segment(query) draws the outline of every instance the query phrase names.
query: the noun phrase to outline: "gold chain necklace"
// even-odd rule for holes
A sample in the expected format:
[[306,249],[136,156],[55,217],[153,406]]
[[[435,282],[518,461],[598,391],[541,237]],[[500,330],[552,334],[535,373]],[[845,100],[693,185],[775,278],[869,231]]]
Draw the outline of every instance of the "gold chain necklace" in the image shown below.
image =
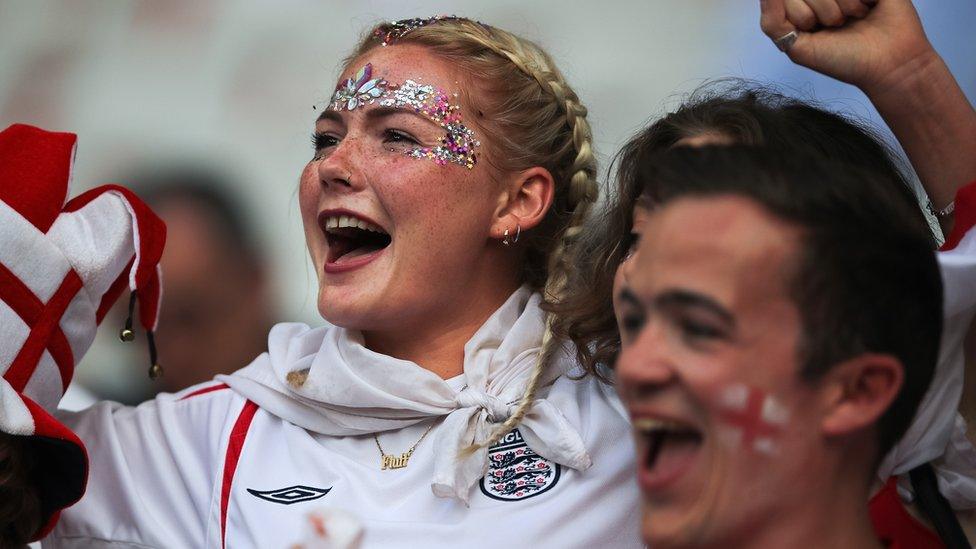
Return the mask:
[[435,422],[432,422],[419,439],[405,452],[397,456],[386,454],[381,446],[377,435],[374,433],[373,437],[381,456],[381,470],[405,468],[408,464],[410,458],[417,447],[432,429]]

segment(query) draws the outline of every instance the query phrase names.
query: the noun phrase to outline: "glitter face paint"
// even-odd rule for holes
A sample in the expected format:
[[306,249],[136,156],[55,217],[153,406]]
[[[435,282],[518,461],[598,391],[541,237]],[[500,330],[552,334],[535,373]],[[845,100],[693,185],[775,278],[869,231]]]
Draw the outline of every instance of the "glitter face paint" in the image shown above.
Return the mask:
[[453,97],[443,90],[409,80],[399,85],[390,83],[383,79],[372,77],[372,64],[367,64],[356,73],[355,79],[349,78],[337,87],[328,108],[334,111],[350,111],[375,103],[385,107],[411,109],[439,125],[446,133],[437,147],[415,147],[406,153],[413,158],[428,158],[441,166],[450,162],[472,169],[477,161],[474,149],[480,145],[473,132],[463,124],[459,105],[451,101]]
[[380,26],[374,31],[373,36],[381,41],[382,46],[386,46],[398,40],[413,30],[441,21],[462,20],[464,19],[456,16],[439,15],[428,18],[415,18],[398,20],[389,22]]
[[379,78],[372,78],[372,64],[367,64],[356,73],[354,81],[351,77],[337,86],[328,109],[336,111],[346,110],[351,111],[358,107],[373,103],[377,98],[381,97],[388,87],[387,81]]
[[776,439],[789,420],[789,412],[776,398],[760,389],[742,384],[734,384],[727,387],[721,392],[719,401],[720,417],[724,425],[723,439],[730,445],[750,449],[755,452],[769,456],[775,455],[778,451]]
[[386,46],[399,40],[409,33],[420,28],[444,21],[460,21],[473,23],[478,25],[488,32],[492,30],[490,26],[482,22],[452,15],[438,15],[427,18],[414,18],[391,21],[381,25],[373,32],[373,38],[380,41],[382,46]]

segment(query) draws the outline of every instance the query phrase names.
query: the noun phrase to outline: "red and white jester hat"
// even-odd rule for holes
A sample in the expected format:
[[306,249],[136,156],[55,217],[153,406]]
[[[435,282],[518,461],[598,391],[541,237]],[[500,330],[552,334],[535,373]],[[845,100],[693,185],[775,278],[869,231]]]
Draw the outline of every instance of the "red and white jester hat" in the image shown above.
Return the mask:
[[52,528],[61,509],[81,499],[87,479],[87,454],[81,441],[51,415],[72,378],[74,367],[92,343],[98,323],[127,286],[140,303],[140,322],[149,333],[155,329],[161,291],[158,265],[165,239],[165,225],[145,204],[125,188],[109,184],[84,193],[66,203],[76,142],[75,134],[49,132],[19,123],[0,132],[0,375],[0,432],[28,437],[37,457],[44,524],[36,536],[40,537]]

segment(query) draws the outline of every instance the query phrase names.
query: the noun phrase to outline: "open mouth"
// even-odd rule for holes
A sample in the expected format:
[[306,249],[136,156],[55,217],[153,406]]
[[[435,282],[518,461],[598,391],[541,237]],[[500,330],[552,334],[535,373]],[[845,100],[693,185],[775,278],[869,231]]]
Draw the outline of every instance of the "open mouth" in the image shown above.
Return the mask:
[[351,215],[329,215],[320,217],[320,223],[325,233],[328,245],[327,264],[342,264],[364,257],[382,250],[391,245],[392,239],[388,233],[378,226],[372,223]]
[[641,483],[646,489],[659,488],[677,479],[693,465],[703,442],[703,437],[700,431],[689,425],[665,420],[646,418],[640,418],[634,420],[634,428],[638,436],[638,446],[643,452],[638,456],[641,460],[639,464]]

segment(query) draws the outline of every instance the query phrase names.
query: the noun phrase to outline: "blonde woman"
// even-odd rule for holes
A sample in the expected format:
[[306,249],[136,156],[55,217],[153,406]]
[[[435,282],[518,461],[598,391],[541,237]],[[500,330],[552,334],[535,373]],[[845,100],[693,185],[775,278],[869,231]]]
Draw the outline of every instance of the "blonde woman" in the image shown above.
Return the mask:
[[269,335],[269,351],[237,374],[129,409],[107,403],[65,419],[87,444],[91,467],[88,491],[79,504],[67,510],[44,545],[56,547],[285,547],[303,538],[309,511],[332,507],[362,523],[364,547],[638,547],[638,494],[633,482],[633,448],[627,419],[612,389],[591,376],[577,379],[571,355],[548,341],[542,291],[559,293],[563,254],[597,193],[587,111],[547,54],[533,43],[491,26],[459,18],[433,18],[380,25],[361,42],[346,63],[333,97],[316,112],[313,155],[301,174],[300,203],[309,251],[319,277],[319,311],[334,327],[279,324]]

